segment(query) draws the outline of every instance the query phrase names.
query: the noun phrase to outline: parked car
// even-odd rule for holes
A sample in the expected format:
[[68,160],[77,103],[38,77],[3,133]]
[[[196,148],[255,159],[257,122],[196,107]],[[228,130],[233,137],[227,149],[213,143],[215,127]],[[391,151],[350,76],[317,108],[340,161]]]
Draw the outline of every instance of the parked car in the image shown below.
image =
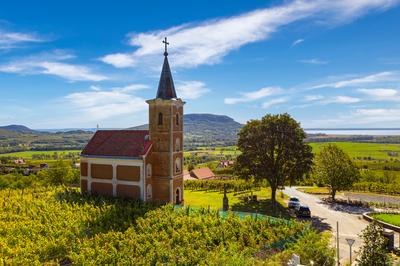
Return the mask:
[[288,204],[288,208],[292,209],[295,208],[300,205],[300,203],[299,199],[295,197],[291,197],[289,200]]
[[304,205],[300,205],[295,208],[295,213],[297,217],[304,217],[311,218],[311,212],[309,207]]

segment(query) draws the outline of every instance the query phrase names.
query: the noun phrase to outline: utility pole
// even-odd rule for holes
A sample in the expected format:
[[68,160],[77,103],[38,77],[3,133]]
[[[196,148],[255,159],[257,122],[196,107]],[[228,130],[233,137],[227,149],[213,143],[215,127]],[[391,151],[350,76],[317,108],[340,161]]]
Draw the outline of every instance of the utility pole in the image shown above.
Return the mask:
[[337,220],[337,237],[336,235],[337,241],[337,251],[336,249],[337,257],[337,265],[339,266],[340,264],[339,248],[339,223]]

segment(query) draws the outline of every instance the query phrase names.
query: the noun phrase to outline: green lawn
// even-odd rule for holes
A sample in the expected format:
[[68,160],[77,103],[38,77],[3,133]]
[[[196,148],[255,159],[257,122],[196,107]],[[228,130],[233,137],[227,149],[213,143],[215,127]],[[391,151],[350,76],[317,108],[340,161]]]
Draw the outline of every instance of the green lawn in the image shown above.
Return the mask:
[[[250,195],[250,193],[239,194],[240,195],[234,195],[234,193],[227,193],[230,209],[234,211],[251,212],[257,212],[263,214],[275,216],[288,217],[286,209],[287,204],[286,203],[287,196],[283,193],[277,192],[277,200],[279,204],[275,210],[273,210],[270,199],[271,195],[270,188],[263,188],[259,191],[253,192],[253,195],[257,195],[258,202],[246,202],[242,201],[239,197],[247,195]],[[207,208],[209,207],[215,209],[222,209],[223,193],[216,191],[203,191],[185,190],[184,198],[185,206],[202,207]]]
[[16,152],[12,153],[0,154],[0,157],[16,157],[26,159],[32,159],[32,155],[37,155],[41,154],[48,155],[52,155],[56,152],[59,154],[77,153],[78,154],[82,151],[80,150],[57,150],[53,151],[28,151]]
[[392,224],[396,226],[400,226],[400,214],[385,214],[381,213],[383,214],[373,214],[372,216],[376,219],[387,223]]

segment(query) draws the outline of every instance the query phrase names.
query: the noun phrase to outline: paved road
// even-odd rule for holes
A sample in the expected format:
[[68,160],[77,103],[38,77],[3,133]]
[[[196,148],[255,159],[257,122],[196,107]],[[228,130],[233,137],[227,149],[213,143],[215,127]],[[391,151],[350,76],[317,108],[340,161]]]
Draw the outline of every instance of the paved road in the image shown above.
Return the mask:
[[[343,262],[349,259],[349,247],[346,241],[346,238],[352,238],[356,240],[355,244],[353,246],[353,251],[357,251],[362,243],[358,235],[368,224],[356,210],[348,209],[342,209],[334,208],[337,206],[330,206],[323,203],[321,201],[317,196],[312,195],[301,192],[292,187],[292,188],[287,187],[283,192],[289,196],[299,198],[301,203],[309,206],[312,214],[312,223],[318,228],[322,230],[331,230],[334,237],[332,241],[336,244],[336,223],[339,222],[339,254],[342,262]],[[353,252],[353,261],[355,257]]]

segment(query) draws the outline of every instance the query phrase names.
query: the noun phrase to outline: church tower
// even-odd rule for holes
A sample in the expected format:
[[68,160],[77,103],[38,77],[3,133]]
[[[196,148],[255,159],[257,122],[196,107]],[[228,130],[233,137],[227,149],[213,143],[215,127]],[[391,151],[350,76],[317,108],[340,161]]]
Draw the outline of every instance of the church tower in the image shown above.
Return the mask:
[[151,183],[153,194],[153,200],[178,204],[183,202],[183,106],[185,102],[178,98],[176,93],[168,59],[167,45],[169,44],[166,38],[163,42],[165,45],[164,60],[156,97],[157,98],[146,101],[149,105],[149,131],[150,139],[153,144],[151,152],[151,157],[149,161],[152,162],[151,169]]

